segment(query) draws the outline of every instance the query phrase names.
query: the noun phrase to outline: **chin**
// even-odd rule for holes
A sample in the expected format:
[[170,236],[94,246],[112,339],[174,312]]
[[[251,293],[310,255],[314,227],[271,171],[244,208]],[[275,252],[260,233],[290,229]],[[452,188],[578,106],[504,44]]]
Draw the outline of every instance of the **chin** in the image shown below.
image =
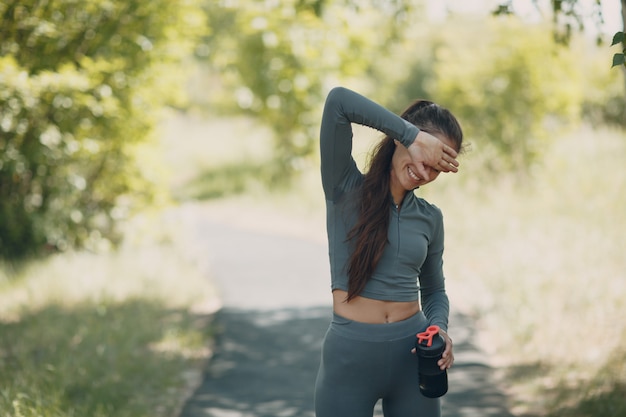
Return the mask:
[[410,183],[409,185],[408,183],[406,187],[405,185],[405,189],[408,191],[413,191],[419,188],[420,188],[421,185],[417,185],[413,183]]

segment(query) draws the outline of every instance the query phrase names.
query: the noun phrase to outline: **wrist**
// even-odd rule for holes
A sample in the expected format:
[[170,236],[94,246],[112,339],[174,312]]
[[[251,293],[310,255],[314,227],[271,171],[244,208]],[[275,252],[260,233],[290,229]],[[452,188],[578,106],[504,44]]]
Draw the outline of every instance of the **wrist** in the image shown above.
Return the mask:
[[422,130],[419,130],[412,144],[420,147],[424,147],[427,145],[425,136],[426,136]]
[[420,129],[414,141],[420,148],[425,149],[430,149],[434,146],[438,145],[439,140],[430,134]]

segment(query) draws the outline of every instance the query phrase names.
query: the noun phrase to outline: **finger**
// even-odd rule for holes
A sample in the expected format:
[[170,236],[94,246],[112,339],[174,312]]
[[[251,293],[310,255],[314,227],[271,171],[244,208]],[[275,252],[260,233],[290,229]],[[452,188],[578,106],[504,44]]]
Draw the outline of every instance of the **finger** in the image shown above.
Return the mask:
[[458,152],[453,149],[453,148],[449,146],[444,143],[443,149],[445,153],[445,154],[449,155],[453,158],[455,158],[458,156]]
[[439,163],[446,170],[445,172],[453,171],[454,172],[458,172],[455,168],[459,166],[459,162],[456,159],[459,153],[449,146],[444,144],[442,157]]
[[415,165],[419,175],[423,178],[428,178],[429,176],[429,175],[425,168],[423,163],[416,163]]
[[456,162],[456,165],[452,163],[448,162],[444,160],[440,160],[439,165],[440,171],[445,172],[454,172],[454,173],[458,172],[458,162]]
[[446,359],[442,359],[438,361],[438,363],[439,367],[443,370],[444,369],[449,368],[453,365],[454,361],[454,357],[455,356],[451,355]]
[[441,370],[445,370],[448,369],[452,367],[453,361],[440,361],[439,360],[438,365]]
[[450,165],[445,162],[444,160],[440,160],[437,165],[436,168],[438,171],[446,173],[450,171],[451,170]]
[[459,164],[456,160],[449,156],[445,154],[442,154],[441,157],[437,163],[436,167],[439,171],[443,172],[447,172],[454,171]]
[[457,167],[459,166],[459,162],[454,158],[448,155],[444,154],[443,156],[443,160],[448,164]]

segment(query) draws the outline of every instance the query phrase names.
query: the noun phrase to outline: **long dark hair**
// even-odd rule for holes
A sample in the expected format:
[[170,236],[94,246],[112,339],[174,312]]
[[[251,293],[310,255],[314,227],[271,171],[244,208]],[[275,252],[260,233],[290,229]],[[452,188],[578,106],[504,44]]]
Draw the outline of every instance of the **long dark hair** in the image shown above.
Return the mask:
[[[387,242],[388,230],[390,218],[389,214],[390,194],[390,178],[391,162],[396,147],[393,138],[386,136],[373,150],[370,160],[369,167],[360,190],[359,215],[357,222],[347,235],[347,239],[353,242],[354,249],[348,261],[348,302],[362,292],[373,273],[381,258]],[[430,101],[424,100],[416,100],[400,116],[427,133],[443,135],[455,143],[457,152],[461,150],[463,138],[462,130],[456,118],[446,109]]]

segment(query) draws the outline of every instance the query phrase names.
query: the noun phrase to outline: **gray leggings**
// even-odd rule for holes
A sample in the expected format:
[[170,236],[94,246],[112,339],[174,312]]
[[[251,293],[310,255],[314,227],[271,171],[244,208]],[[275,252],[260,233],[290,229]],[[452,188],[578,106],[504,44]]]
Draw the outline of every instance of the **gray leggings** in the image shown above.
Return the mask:
[[382,397],[384,417],[441,417],[440,399],[431,399],[420,395],[418,382],[417,357],[410,352],[414,345],[417,333],[425,330],[428,325],[426,317],[422,312],[400,322],[380,324],[370,324],[352,321],[334,314],[323,343],[321,361],[315,388],[315,407],[316,417],[372,417],[375,405]]

